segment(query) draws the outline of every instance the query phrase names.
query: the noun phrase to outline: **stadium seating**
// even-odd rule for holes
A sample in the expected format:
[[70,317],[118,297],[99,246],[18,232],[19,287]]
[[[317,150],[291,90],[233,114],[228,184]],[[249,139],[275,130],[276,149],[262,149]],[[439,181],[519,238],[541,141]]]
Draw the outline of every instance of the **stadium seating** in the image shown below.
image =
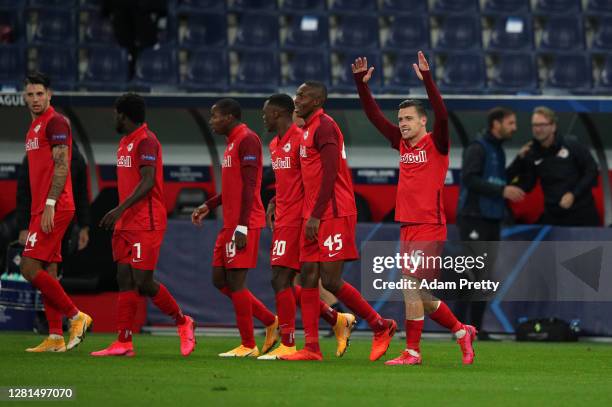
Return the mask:
[[551,14],[573,14],[581,12],[581,0],[537,0],[534,7],[534,13]]
[[172,87],[178,83],[178,64],[177,53],[174,47],[168,47],[150,48],[145,50],[141,53],[136,61],[134,81],[133,82],[138,89],[161,91],[172,90]]
[[485,90],[485,83],[486,73],[484,59],[482,55],[478,53],[468,53],[462,52],[460,53],[453,53],[447,54],[442,77],[440,81],[440,88],[442,92],[467,94],[472,93],[483,93]]
[[520,14],[529,12],[529,0],[486,0],[483,7],[483,13],[487,14],[496,13],[507,14],[511,13],[516,14]]
[[232,10],[243,11],[273,11],[277,9],[277,2],[268,0],[234,0],[232,6]]
[[283,86],[298,86],[307,80],[315,79],[324,83],[328,86],[331,84],[331,75],[329,63],[329,55],[327,52],[315,51],[299,51],[297,52],[288,54],[288,73],[286,79],[283,80]]
[[178,0],[177,11],[179,14],[183,14],[193,12],[225,11],[226,7],[226,0]]
[[95,12],[91,12],[87,14],[89,18],[84,31],[84,42],[88,44],[103,44],[112,45],[116,44],[116,39],[114,33],[113,26],[110,20],[103,17]]
[[479,0],[436,0],[433,5],[432,12],[437,13],[479,13]]
[[612,15],[610,15],[597,19],[597,28],[594,34],[593,41],[591,48],[592,51],[612,52]]
[[357,57],[367,57],[369,65],[378,68],[377,74],[373,75],[369,83],[370,88],[375,92],[380,90],[382,85],[382,63],[380,54],[377,52],[351,51],[349,52],[341,52],[335,53],[340,68],[337,76],[332,79],[332,85],[330,89],[332,92],[341,93],[355,93],[356,91],[351,65]]
[[192,13],[186,16],[186,29],[184,38],[180,39],[180,45],[183,47],[196,48],[207,47],[225,47],[227,44],[227,20],[224,13]]
[[599,14],[604,13],[608,13],[612,14],[612,1],[608,0],[590,0],[587,2],[586,11],[589,13]]
[[326,0],[284,0],[282,3],[281,10],[285,11],[302,12],[306,12],[310,13],[315,12],[321,12],[326,10]]
[[181,82],[182,88],[191,91],[204,92],[217,91],[227,91],[229,82],[229,68],[227,54],[225,50],[218,50],[200,49],[190,54],[187,65],[187,73],[185,79]]
[[419,15],[423,15],[427,13],[428,9],[427,0],[383,0],[381,10],[384,13],[392,15],[403,14]]
[[583,54],[560,54],[552,56],[551,66],[544,85],[544,89],[561,93],[584,94],[589,93],[592,88],[593,75],[592,71],[590,58]]
[[600,94],[612,95],[612,54],[606,56],[604,62],[603,66],[598,79],[599,79],[598,83],[596,87],[596,92]]
[[469,15],[447,15],[442,18],[442,25],[440,31],[438,40],[435,46],[435,51],[472,50],[481,48],[481,30],[479,18]]
[[551,17],[546,21],[539,46],[539,50],[554,51],[574,51],[583,50],[585,46],[583,27],[581,19],[572,15],[566,16],[557,16]]
[[533,49],[533,34],[531,18],[525,15],[521,16],[509,16],[501,15],[496,17],[487,49],[499,51],[524,51]]
[[491,55],[494,62],[493,74],[489,84],[489,90],[491,93],[530,94],[538,93],[537,68],[535,60],[531,53],[515,54],[517,53],[501,53]]
[[82,79],[78,85],[92,91],[120,91],[124,89],[129,79],[127,51],[114,45],[109,46],[91,46],[84,49],[87,54],[87,68]]
[[19,10],[15,8],[0,8],[0,43],[2,44],[23,42],[24,38],[24,26],[21,19]]
[[28,0],[29,6],[34,7],[52,7],[63,8],[63,9],[75,7],[78,5],[79,1],[77,0]]
[[[387,54],[387,58],[390,62],[391,68],[391,72],[389,77],[384,80],[383,92],[394,94],[407,94],[417,88],[420,94],[425,91],[422,83],[413,71],[412,64],[417,62],[416,50],[409,52],[393,53]],[[435,74],[435,60],[434,55],[425,50],[424,52],[430,64],[430,71]],[[382,70],[377,70],[375,74],[382,75]]]
[[26,70],[25,57],[25,52],[24,48],[18,45],[6,45],[0,44],[0,90],[5,89],[19,89],[21,86],[21,80],[23,77]]
[[289,20],[286,38],[283,47],[296,48],[306,48],[310,49],[315,48],[319,49],[327,47],[329,43],[329,35],[328,20],[326,16],[301,15],[296,15],[286,16]]
[[389,37],[384,45],[383,49],[387,50],[426,49],[430,49],[430,32],[428,19],[418,15],[412,15],[408,16],[400,16],[394,17],[391,23],[389,33]]
[[232,90],[251,92],[257,92],[268,93],[275,92],[280,82],[280,76],[278,58],[278,53],[262,50],[256,51],[246,51],[238,52],[239,63],[237,75],[232,84]]
[[239,21],[235,41],[233,45],[239,47],[257,47],[264,48],[277,47],[279,39],[279,34],[278,17],[275,15],[270,15],[255,13],[244,13],[239,15]]
[[335,17],[338,19],[337,36],[332,45],[337,48],[372,50],[379,48],[379,29],[377,17],[366,15],[341,15]]
[[64,91],[73,90],[75,86],[77,78],[77,53],[75,48],[68,46],[61,46],[45,45],[36,48],[36,58],[34,64],[34,69],[45,73],[51,78],[51,87],[56,90],[60,90]]
[[55,9],[40,8],[30,10],[30,13],[37,13],[37,24],[33,35],[32,42],[39,44],[45,43],[62,44],[72,44],[76,42],[77,34],[75,18],[75,14],[71,10]]
[[332,4],[330,9],[335,12],[355,12],[361,14],[373,12],[376,12],[378,8],[377,4],[377,0],[333,0]]

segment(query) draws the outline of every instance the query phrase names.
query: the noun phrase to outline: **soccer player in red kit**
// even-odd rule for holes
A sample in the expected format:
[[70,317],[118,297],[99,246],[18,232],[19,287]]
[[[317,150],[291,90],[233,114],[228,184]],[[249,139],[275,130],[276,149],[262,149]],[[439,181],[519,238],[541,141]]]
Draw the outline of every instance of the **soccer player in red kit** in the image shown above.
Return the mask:
[[31,218],[28,230],[28,234],[20,265],[20,270],[25,279],[41,291],[47,315],[66,315],[70,320],[70,336],[67,346],[61,333],[61,324],[58,331],[50,331],[50,336],[40,346],[28,349],[35,352],[46,351],[61,352],[72,349],[79,345],[92,322],[91,317],[77,309],[56,278],[48,273],[53,264],[61,261],[61,245],[63,236],[74,215],[74,205],[70,172],[72,145],[71,129],[68,120],[54,110],[50,103],[51,98],[50,81],[44,74],[34,73],[25,78],[24,98],[32,118],[32,122],[25,139],[25,147],[28,160],[29,178],[32,198],[31,205]]
[[115,126],[118,133],[122,135],[117,152],[117,179],[119,198],[119,205],[107,213],[100,222],[100,226],[113,231],[112,241],[113,257],[117,264],[117,278],[119,293],[117,316],[118,332],[117,340],[105,349],[91,353],[92,356],[135,356],[132,338],[132,328],[140,296],[149,297],[160,310],[174,319],[180,339],[180,351],[183,356],[188,356],[195,348],[195,324],[192,318],[183,314],[176,301],[164,285],[155,280],[153,276],[167,224],[167,211],[164,202],[162,148],[156,136],[148,127],[145,121],[145,103],[142,97],[133,93],[127,93],[118,98],[115,103]]
[[305,334],[305,348],[291,355],[283,356],[282,360],[323,360],[319,345],[318,321],[320,312],[319,277],[324,288],[332,293],[353,312],[366,321],[375,333],[369,360],[377,360],[385,353],[396,330],[395,321],[382,318],[367,302],[355,288],[342,279],[343,262],[358,259],[358,254],[355,240],[356,210],[351,174],[347,163],[343,135],[334,120],[324,112],[323,106],[327,98],[327,90],[323,82],[307,81],[298,88],[295,100],[295,110],[297,115],[305,120],[300,147],[300,164],[304,190],[303,223],[300,244],[301,277],[303,286],[301,297],[302,318]]
[[[269,204],[266,215],[268,225],[273,231],[271,252],[272,284],[276,297],[276,307],[281,335],[281,343],[276,349],[258,358],[264,360],[275,360],[283,356],[297,352],[295,345],[295,326],[296,304],[301,296],[301,286],[293,284],[296,275],[300,269],[300,236],[302,228],[302,208],[304,199],[299,152],[303,131],[293,122],[294,102],[290,95],[276,94],[269,97],[263,105],[263,119],[266,130],[275,134],[269,145],[272,166],[275,176],[276,194]],[[332,326],[337,340],[337,356],[342,356],[346,350],[352,329],[355,323],[355,317],[348,313],[339,313],[320,299],[319,303],[321,316]]]
[[[423,82],[435,115],[433,132],[427,132],[426,128],[427,118],[425,110],[420,102],[413,100],[407,100],[400,103],[398,114],[399,127],[388,121],[373,98],[367,85],[374,69],[368,66],[366,58],[357,58],[352,66],[358,93],[367,117],[400,154],[400,171],[396,202],[395,220],[401,223],[401,242],[440,242],[439,249],[446,238],[446,223],[442,197],[444,183],[449,163],[448,155],[450,146],[448,127],[448,114],[442,98],[433,82],[428,63],[423,53],[418,52],[418,64],[413,65],[416,74]],[[406,348],[398,358],[385,362],[389,365],[419,364],[422,360],[419,347],[425,312],[436,322],[452,331],[455,335],[462,351],[464,364],[472,364],[474,356],[472,345],[476,332],[474,327],[460,323],[445,303],[424,292],[416,290],[404,290],[406,310]]]
[[248,290],[246,282],[248,269],[256,268],[260,233],[265,224],[265,214],[260,194],[263,164],[261,139],[241,121],[241,106],[235,99],[225,98],[216,102],[211,109],[210,126],[215,133],[226,137],[226,144],[222,165],[222,192],[195,209],[192,215],[192,222],[197,225],[201,225],[201,221],[210,211],[223,204],[223,227],[218,235],[213,254],[213,284],[232,301],[241,338],[241,345],[229,351],[219,354],[220,357],[258,357],[259,351],[255,342],[253,328],[253,315],[266,326],[266,337],[261,353],[267,353],[278,340],[278,318],[267,309],[264,304]]

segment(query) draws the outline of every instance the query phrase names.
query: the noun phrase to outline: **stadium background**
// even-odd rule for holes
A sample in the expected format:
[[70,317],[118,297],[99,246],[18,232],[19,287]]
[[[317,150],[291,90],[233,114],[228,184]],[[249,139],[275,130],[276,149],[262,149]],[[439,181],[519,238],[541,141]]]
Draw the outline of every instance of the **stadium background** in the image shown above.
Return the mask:
[[[171,223],[158,272],[166,284],[175,284],[178,301],[203,322],[218,325],[233,319],[230,304],[222,301],[209,282],[210,250],[218,220],[197,231],[184,220],[194,207],[220,188],[218,158],[223,149],[223,138],[212,134],[206,123],[210,106],[217,98],[231,94],[243,104],[245,122],[267,141],[261,120],[261,107],[266,96],[279,90],[293,94],[297,85],[308,78],[327,82],[332,93],[327,108],[345,133],[350,166],[353,171],[360,218],[359,242],[376,230],[384,239],[395,240],[397,227],[391,223],[398,172],[394,154],[366,118],[354,93],[350,63],[355,56],[366,55],[377,68],[372,86],[388,117],[393,121],[398,103],[406,96],[424,98],[423,90],[409,68],[419,49],[424,49],[432,65],[451,115],[451,164],[444,195],[447,218],[454,224],[462,150],[484,128],[487,109],[501,104],[517,111],[519,131],[506,146],[509,160],[530,137],[530,113],[534,106],[545,105],[559,112],[561,134],[574,136],[589,146],[600,167],[600,178],[593,191],[604,226],[612,224],[612,200],[609,171],[612,156],[611,117],[612,68],[612,2],[601,0],[485,0],[309,1],[205,0],[144,2],[144,13],[156,26],[155,42],[132,55],[117,44],[111,22],[105,17],[101,2],[82,0],[35,1],[0,1],[0,123],[0,216],[4,241],[15,238],[11,225],[17,171],[23,155],[23,136],[30,121],[19,92],[26,71],[37,68],[50,74],[56,94],[52,104],[71,119],[74,136],[88,162],[93,221],[90,246],[65,265],[77,278],[63,280],[68,289],[89,304],[114,299],[112,294],[95,294],[115,289],[109,236],[94,225],[116,201],[114,162],[118,138],[113,129],[111,105],[119,91],[136,90],[147,96],[149,126],[157,133],[164,149],[167,206]],[[555,315],[568,319],[579,319],[586,334],[612,335],[612,324],[605,316],[606,304],[502,304],[499,311],[488,312],[485,326],[495,332],[512,332],[517,318]],[[250,286],[269,305],[273,305],[267,262],[268,234],[262,241],[258,270],[251,272]],[[553,228],[542,239],[609,240],[612,236],[607,228]],[[511,206],[515,224],[532,224],[542,211],[542,196],[539,187],[523,203]],[[401,305],[381,303],[390,314],[402,319]],[[543,231],[536,226],[518,235],[529,241]],[[150,323],[168,323],[151,308],[148,315]],[[267,202],[273,186],[267,181],[261,194]],[[523,230],[509,227],[504,234],[510,236]],[[357,272],[347,277],[357,283]]]

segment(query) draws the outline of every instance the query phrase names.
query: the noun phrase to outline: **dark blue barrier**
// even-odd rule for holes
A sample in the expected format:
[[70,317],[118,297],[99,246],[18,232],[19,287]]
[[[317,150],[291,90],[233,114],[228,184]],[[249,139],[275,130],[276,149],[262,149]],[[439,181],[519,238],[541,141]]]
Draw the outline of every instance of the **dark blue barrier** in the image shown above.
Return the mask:
[[[175,296],[185,312],[193,316],[200,324],[220,326],[234,326],[234,314],[231,302],[214,288],[211,281],[212,254],[219,223],[215,221],[207,221],[202,228],[196,228],[187,221],[170,221],[168,227],[156,273],[158,279],[166,285]],[[581,329],[587,334],[612,336],[612,320],[609,316],[612,310],[612,302],[504,302],[501,294],[491,302],[485,317],[484,328],[491,332],[512,332],[518,319],[554,316],[567,320],[580,320]],[[587,241],[612,241],[612,230],[605,228],[562,228],[527,225],[503,229],[503,240],[535,241],[542,240]],[[266,228],[261,236],[257,269],[250,271],[248,279],[249,288],[274,312],[274,294],[270,284],[271,275],[269,257],[271,234]],[[399,226],[394,224],[378,224],[364,223],[358,225],[356,234],[359,246],[366,241],[397,241],[399,237]],[[403,322],[404,316],[404,307],[402,302],[387,302],[384,295],[379,300],[371,304],[383,315]],[[360,286],[360,262],[356,261],[345,265],[344,278],[356,287]],[[149,303],[149,324],[168,324],[171,320]],[[457,228],[449,224],[448,240],[458,240]],[[440,327],[426,318],[425,330],[440,331]],[[359,328],[368,328],[362,323]],[[609,269],[601,273],[611,273]]]

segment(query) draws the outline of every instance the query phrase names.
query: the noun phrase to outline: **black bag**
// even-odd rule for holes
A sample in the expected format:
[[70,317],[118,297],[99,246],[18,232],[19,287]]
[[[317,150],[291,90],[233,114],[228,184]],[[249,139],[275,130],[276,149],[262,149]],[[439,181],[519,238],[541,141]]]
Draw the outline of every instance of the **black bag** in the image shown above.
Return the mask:
[[578,340],[580,330],[577,323],[573,321],[571,325],[565,321],[557,318],[543,318],[528,320],[519,324],[516,329],[516,341],[523,341],[546,342],[574,342]]

